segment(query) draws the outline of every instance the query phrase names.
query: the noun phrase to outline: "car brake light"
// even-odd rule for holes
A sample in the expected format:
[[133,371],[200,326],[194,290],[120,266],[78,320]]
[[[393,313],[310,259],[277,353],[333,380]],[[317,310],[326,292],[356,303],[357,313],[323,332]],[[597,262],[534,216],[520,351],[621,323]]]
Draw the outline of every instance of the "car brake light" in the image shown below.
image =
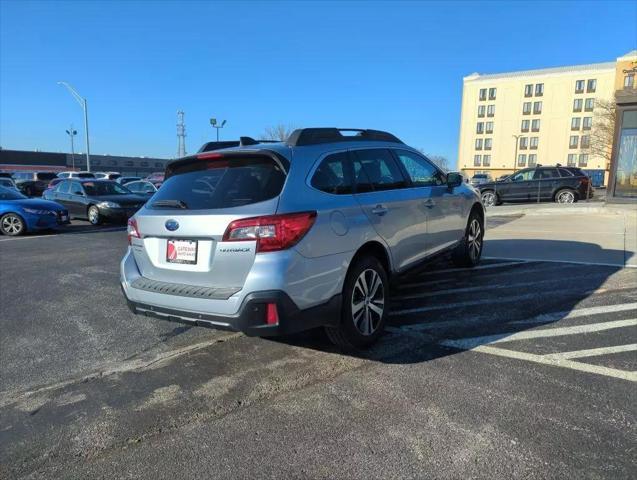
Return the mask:
[[138,227],[137,222],[134,218],[129,218],[128,221],[127,234],[129,246],[130,245],[132,244],[132,237],[138,238],[141,239],[141,235],[140,235]]
[[266,313],[266,324],[271,325],[275,325],[279,323],[279,318],[278,314],[277,305],[274,303],[269,303],[267,304]]
[[306,212],[249,218],[234,221],[229,224],[223,237],[223,241],[227,242],[240,241],[257,241],[256,252],[263,252],[277,251],[289,248],[299,242],[312,226],[316,218],[316,212]]

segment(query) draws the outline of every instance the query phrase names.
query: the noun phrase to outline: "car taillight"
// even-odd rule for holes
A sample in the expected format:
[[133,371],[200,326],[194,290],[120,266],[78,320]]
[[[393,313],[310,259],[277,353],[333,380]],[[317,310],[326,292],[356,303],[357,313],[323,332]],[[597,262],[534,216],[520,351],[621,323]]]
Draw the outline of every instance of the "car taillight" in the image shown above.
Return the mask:
[[316,217],[316,211],[266,216],[243,219],[231,222],[224,233],[223,241],[227,242],[240,241],[257,241],[256,252],[267,252],[287,249],[299,242],[312,226]]
[[141,236],[138,228],[137,221],[133,218],[129,218],[128,221],[127,234],[129,246],[130,245],[132,244],[132,237],[139,238],[140,240]]
[[271,325],[275,325],[279,323],[279,318],[278,314],[277,305],[274,303],[268,303],[266,307],[266,324]]

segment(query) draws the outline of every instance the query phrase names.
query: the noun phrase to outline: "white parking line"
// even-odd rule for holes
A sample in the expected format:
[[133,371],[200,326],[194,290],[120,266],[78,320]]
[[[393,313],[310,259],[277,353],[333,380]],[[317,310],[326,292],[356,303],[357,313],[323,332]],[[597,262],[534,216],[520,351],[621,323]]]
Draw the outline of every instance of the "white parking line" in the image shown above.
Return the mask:
[[[488,284],[469,287],[464,287],[453,289],[431,291],[393,297],[392,300],[405,300],[422,298],[427,297],[433,297],[441,295],[445,295],[497,289],[516,288],[534,286],[543,284],[558,283],[563,283],[564,279],[562,277],[543,280],[537,280],[529,282],[515,283],[507,283],[491,285]],[[609,275],[597,273],[581,276],[569,276],[569,280],[572,281],[576,279],[587,279],[599,277],[605,278]]]
[[573,351],[544,355],[545,358],[565,359],[580,358],[627,352],[637,351],[637,344],[630,344],[628,345],[624,345],[589,349]]
[[58,238],[62,237],[66,235],[76,235],[97,233],[122,231],[126,231],[126,227],[113,227],[111,228],[96,229],[81,231],[69,231],[57,233],[53,233],[45,235],[33,235],[17,237],[1,238],[0,242],[17,241],[21,241],[34,239],[41,238]]
[[584,325],[557,328],[534,330],[512,333],[504,333],[485,336],[463,338],[459,339],[448,339],[438,342],[442,345],[465,350],[473,349],[481,345],[522,340],[579,334],[586,333],[590,333],[613,329],[633,326],[637,326],[637,319],[628,319]]
[[470,271],[487,269],[498,268],[508,266],[534,262],[535,261],[523,260],[516,260],[516,261],[497,263],[480,265],[473,267],[462,267],[428,271],[426,270],[418,274],[418,276],[423,276],[436,274],[440,273],[444,273],[462,271]]
[[[472,306],[483,305],[487,304],[492,305],[504,303],[508,303],[537,298],[538,296],[537,291],[525,294],[501,298],[497,300],[489,298],[451,303],[446,303],[393,311],[389,315],[394,316],[405,315],[415,313],[421,313],[429,311],[441,310]],[[580,291],[573,289],[558,290],[552,294],[564,294],[579,293],[587,296],[595,294],[605,293],[633,289],[637,288],[637,285],[633,285],[614,288],[599,288],[594,290]]]
[[539,259],[500,257],[481,257],[485,260],[515,261],[526,262],[537,262],[558,263],[569,264],[586,265],[605,266],[627,268],[637,268],[637,265],[628,264],[624,264],[623,262],[612,263],[600,262],[589,262],[579,261],[561,260]]
[[637,372],[626,371],[595,365],[577,362],[571,360],[527,353],[509,350],[483,345],[470,350],[503,357],[534,362],[541,364],[565,368],[590,373],[598,374],[620,379],[637,382]]
[[[628,311],[637,309],[637,302],[631,303],[603,306],[590,307],[565,311],[542,314],[527,319],[502,323],[505,325],[530,324],[542,324],[555,322],[563,320],[600,314]],[[481,325],[492,318],[492,316],[480,316],[435,322],[421,323],[405,325],[401,326],[398,330],[407,331],[416,331],[429,330],[459,326],[466,326]]]

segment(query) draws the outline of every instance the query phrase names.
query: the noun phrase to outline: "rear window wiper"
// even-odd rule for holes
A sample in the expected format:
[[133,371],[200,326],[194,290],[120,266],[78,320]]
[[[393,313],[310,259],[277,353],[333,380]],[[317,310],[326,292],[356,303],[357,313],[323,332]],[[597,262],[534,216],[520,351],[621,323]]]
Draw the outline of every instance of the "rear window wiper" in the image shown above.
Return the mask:
[[168,200],[159,200],[152,203],[150,207],[167,208],[173,208],[188,209],[188,205],[184,202],[179,200],[166,199]]

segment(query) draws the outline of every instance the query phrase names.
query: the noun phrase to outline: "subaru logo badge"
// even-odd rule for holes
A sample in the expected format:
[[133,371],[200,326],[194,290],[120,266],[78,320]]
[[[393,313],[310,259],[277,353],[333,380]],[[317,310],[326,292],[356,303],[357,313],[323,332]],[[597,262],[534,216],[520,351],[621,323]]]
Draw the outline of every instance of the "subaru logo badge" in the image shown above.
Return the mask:
[[167,230],[172,231],[174,231],[178,229],[179,228],[179,224],[176,220],[170,219],[165,222],[165,226]]

